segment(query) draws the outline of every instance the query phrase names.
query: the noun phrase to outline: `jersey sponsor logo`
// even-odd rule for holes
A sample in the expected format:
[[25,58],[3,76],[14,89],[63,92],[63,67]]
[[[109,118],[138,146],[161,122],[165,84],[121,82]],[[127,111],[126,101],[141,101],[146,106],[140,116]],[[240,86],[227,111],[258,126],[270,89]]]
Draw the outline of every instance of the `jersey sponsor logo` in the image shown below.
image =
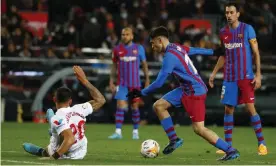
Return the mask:
[[55,120],[53,123],[58,126],[60,126],[62,123],[63,119],[58,119],[60,120]]
[[120,57],[120,60],[126,62],[136,61],[137,59],[137,57],[133,56],[128,56],[124,57]]
[[239,48],[243,47],[243,44],[241,43],[225,43],[224,46],[225,44],[225,48],[230,49]]

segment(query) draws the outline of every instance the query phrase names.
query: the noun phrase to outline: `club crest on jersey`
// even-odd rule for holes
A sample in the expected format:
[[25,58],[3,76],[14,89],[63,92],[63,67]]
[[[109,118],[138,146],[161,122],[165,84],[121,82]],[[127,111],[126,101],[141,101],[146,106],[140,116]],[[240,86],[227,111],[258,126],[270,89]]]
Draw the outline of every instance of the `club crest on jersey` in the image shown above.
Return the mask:
[[56,120],[52,123],[56,124],[58,126],[62,123],[63,119],[59,119],[58,121]]
[[136,49],[135,49],[132,51],[134,55],[137,55],[138,54],[138,50]]

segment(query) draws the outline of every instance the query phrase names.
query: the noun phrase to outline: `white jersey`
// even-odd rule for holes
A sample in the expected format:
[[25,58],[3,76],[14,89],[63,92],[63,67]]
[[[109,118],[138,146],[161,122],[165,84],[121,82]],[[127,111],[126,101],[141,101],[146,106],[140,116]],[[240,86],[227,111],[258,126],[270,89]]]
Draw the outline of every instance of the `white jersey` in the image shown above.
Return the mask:
[[75,142],[71,147],[68,152],[73,152],[82,147],[82,146],[86,146],[87,142],[87,140],[85,136],[85,131],[84,126],[86,121],[86,117],[93,112],[93,109],[90,103],[86,102],[86,103],[74,105],[73,107],[62,108],[58,109],[56,113],[51,119],[51,127],[52,135],[54,138],[57,145],[53,145],[57,148],[61,142],[59,142],[60,139],[59,134],[63,131],[67,129],[71,129],[75,138]]

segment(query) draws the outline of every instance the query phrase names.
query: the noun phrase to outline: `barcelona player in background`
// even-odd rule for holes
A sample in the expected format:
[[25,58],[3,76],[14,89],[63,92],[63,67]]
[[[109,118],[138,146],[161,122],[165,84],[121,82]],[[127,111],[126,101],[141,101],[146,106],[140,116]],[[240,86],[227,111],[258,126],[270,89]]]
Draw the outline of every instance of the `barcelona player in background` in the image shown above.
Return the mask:
[[[126,96],[128,92],[134,89],[140,89],[141,85],[139,70],[140,68],[140,62],[142,65],[142,69],[144,73],[145,79],[145,86],[148,86],[149,84],[148,66],[146,60],[145,52],[144,48],[140,45],[132,42],[133,38],[133,33],[132,29],[127,27],[127,28],[122,29],[121,38],[122,43],[117,46],[113,49],[113,53],[112,57],[113,63],[110,76],[110,88],[113,93],[116,93],[115,98],[117,100],[116,121],[116,128],[115,133],[108,137],[110,139],[122,139],[122,126],[124,119],[124,114],[128,109],[128,99]],[[139,135],[138,131],[140,119],[139,103],[140,99],[136,98],[135,100],[131,100],[131,105],[133,125],[133,139],[139,139]],[[117,83],[114,82],[116,73],[117,73]]]
[[[210,77],[209,81],[210,87],[214,86],[213,82],[216,74],[221,68],[224,68],[224,79],[221,96],[221,102],[225,105],[224,126],[225,141],[231,145],[232,145],[232,132],[234,125],[234,120],[233,115],[235,107],[240,104],[245,104],[247,110],[250,116],[251,122],[255,132],[258,142],[258,155],[265,155],[268,153],[264,138],[262,131],[262,126],[260,117],[256,111],[254,104],[255,99],[254,90],[261,88],[261,71],[260,56],[255,31],[251,25],[238,21],[240,14],[238,5],[234,3],[230,3],[225,6],[225,13],[228,24],[220,30],[220,37],[223,49],[221,54],[226,56],[220,56],[216,65]],[[255,62],[256,70],[255,77],[253,70],[253,61]],[[225,153],[218,149],[217,153]]]

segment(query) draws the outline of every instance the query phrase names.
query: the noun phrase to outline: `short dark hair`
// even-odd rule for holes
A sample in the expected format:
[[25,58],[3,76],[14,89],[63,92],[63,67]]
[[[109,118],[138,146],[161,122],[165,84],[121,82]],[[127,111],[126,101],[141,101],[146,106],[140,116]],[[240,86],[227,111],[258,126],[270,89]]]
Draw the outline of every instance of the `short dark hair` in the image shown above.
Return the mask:
[[224,8],[226,11],[226,7],[234,6],[235,7],[237,12],[241,11],[240,10],[240,7],[237,3],[233,2],[229,2],[225,4]]
[[168,28],[163,27],[165,26],[161,26],[159,27],[158,27],[152,30],[150,34],[150,38],[152,39],[158,36],[163,36],[167,38],[169,38],[169,33],[167,29]]
[[70,89],[66,87],[61,87],[57,89],[56,92],[56,99],[58,103],[62,103],[66,102],[71,99],[72,93]]

